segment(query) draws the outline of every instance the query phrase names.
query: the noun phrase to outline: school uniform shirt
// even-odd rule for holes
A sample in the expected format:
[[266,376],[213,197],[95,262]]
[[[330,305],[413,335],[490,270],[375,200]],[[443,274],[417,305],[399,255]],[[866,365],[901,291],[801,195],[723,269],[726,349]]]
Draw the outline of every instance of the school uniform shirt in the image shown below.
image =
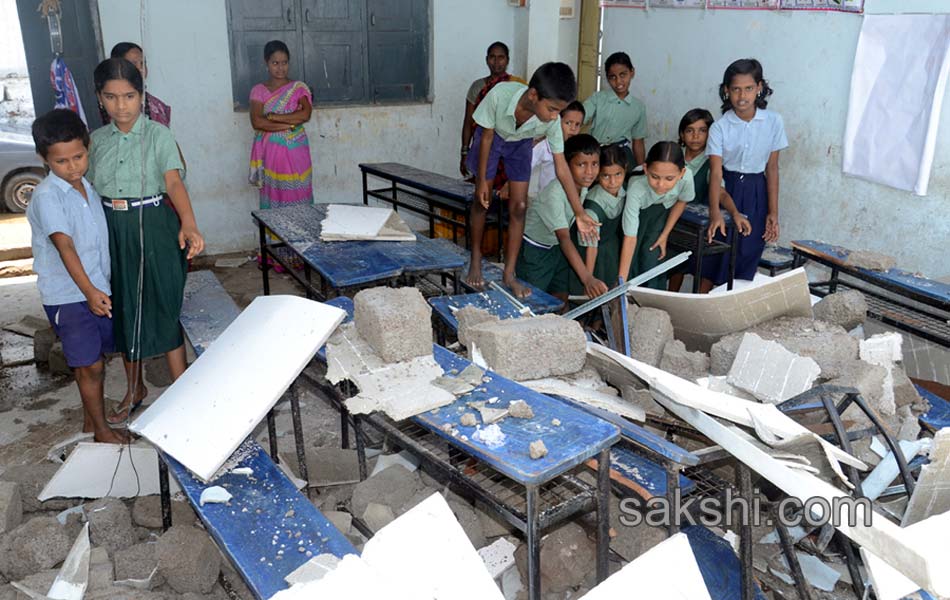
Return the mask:
[[782,118],[778,113],[764,109],[757,109],[753,119],[747,122],[737,116],[733,110],[729,110],[710,127],[706,151],[707,156],[722,156],[724,169],[735,172],[749,174],[764,172],[771,153],[788,147],[788,142]]
[[628,92],[627,97],[620,99],[612,89],[606,89],[592,94],[584,103],[585,113],[585,124],[593,123],[590,133],[603,145],[645,138],[646,134],[646,117],[645,104]]
[[34,263],[33,268],[37,275],[37,283],[43,305],[59,305],[85,301],[85,296],[68,273],[60,255],[49,236],[55,233],[63,233],[71,238],[77,254],[91,283],[103,293],[111,295],[109,240],[106,221],[100,197],[84,177],[82,182],[86,195],[86,199],[70,184],[51,172],[35,189],[27,209],[27,218],[31,228]]
[[[133,198],[148,197],[166,192],[164,174],[171,170],[184,171],[174,134],[166,127],[140,115],[130,132],[124,133],[111,123],[92,132],[87,176],[101,195],[107,198]],[[143,188],[142,147],[143,141],[145,163]]]
[[[533,242],[545,246],[551,247],[559,244],[555,231],[559,229],[569,229],[574,222],[575,216],[566,193],[559,181],[555,180],[543,189],[537,198],[531,202],[526,213],[524,235]],[[580,200],[583,204],[587,194],[587,189],[583,188],[580,194]]]
[[538,175],[537,190],[542,190],[553,181],[557,179],[554,163],[554,157],[551,151],[550,146],[546,140],[542,141],[534,145],[532,151],[532,170],[537,169]]
[[659,195],[650,187],[646,176],[633,177],[628,184],[623,212],[622,225],[624,236],[635,237],[638,233],[640,211],[656,204],[662,204],[665,209],[670,209],[677,201],[690,202],[695,198],[695,191],[692,171],[686,166],[686,171],[677,183],[666,194]]
[[474,122],[485,129],[491,129],[505,141],[517,141],[530,138],[545,137],[550,145],[552,153],[559,154],[564,152],[564,141],[559,117],[547,123],[542,121],[534,114],[519,127],[516,123],[515,112],[518,102],[528,89],[527,85],[514,82],[504,82],[495,85],[478,106],[473,115]]
[[[611,220],[617,218],[624,209],[624,205],[626,192],[622,186],[618,191],[617,196],[613,196],[599,185],[591,188],[586,197],[586,203],[596,203],[604,213],[606,219]],[[583,239],[579,239],[580,245],[584,247],[598,247],[600,241],[596,240],[590,242]],[[585,209],[585,212],[596,221],[600,221],[602,218],[591,209]],[[603,237],[607,232],[602,232]]]

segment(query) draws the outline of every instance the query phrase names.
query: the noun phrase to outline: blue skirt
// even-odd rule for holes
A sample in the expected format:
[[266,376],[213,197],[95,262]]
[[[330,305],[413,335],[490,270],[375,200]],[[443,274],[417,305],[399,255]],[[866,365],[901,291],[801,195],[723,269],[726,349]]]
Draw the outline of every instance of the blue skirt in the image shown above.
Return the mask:
[[[766,178],[764,173],[744,174],[723,169],[723,177],[726,190],[732,197],[739,212],[746,215],[751,224],[752,230],[749,236],[739,235],[735,271],[735,279],[753,280],[765,245],[764,236],[768,205]],[[729,253],[703,258],[703,278],[712,280],[718,286],[728,281],[729,267]],[[718,233],[716,239],[723,241],[728,241]]]

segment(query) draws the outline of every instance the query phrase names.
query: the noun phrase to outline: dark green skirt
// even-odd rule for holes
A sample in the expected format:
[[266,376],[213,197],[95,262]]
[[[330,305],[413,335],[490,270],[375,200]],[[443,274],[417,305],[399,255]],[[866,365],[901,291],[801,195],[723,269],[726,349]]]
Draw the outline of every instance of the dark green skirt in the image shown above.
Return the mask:
[[548,293],[554,294],[567,292],[570,267],[559,245],[555,245],[548,249],[541,248],[522,240],[515,271],[518,278]]
[[[111,260],[111,284],[113,295],[113,325],[116,350],[123,352],[128,359],[137,360],[159,355],[178,348],[184,341],[179,322],[187,270],[186,253],[179,248],[178,237],[180,222],[166,199],[159,205],[120,211],[104,207],[108,225]],[[142,247],[145,251],[141,295],[141,319],[136,337],[136,316],[139,305],[138,287]],[[141,210],[143,239],[139,236],[139,220]]]
[[[664,229],[669,211],[661,204],[655,204],[640,211],[636,245],[628,280],[648,271],[654,267],[660,264],[659,256],[660,252],[659,248],[653,250],[649,249],[656,241]],[[666,290],[668,276],[665,274],[654,278],[642,285],[654,289]],[[671,252],[667,244],[667,255]]]
[[[618,284],[619,257],[622,240],[622,212],[613,219],[607,219],[600,207],[592,202],[585,204],[585,208],[591,208],[598,215],[598,219],[601,224],[597,255],[593,273],[594,277],[606,284],[608,288],[614,288]],[[581,295],[587,293],[578,276],[572,269],[570,273],[570,295]],[[571,229],[571,237],[582,259],[586,262],[587,247],[580,245],[576,224]]]

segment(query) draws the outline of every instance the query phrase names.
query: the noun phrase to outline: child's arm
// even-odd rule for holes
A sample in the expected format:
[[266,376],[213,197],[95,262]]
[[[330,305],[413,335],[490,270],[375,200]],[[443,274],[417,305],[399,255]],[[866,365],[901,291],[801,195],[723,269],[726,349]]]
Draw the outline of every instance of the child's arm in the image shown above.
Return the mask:
[[476,179],[475,200],[481,203],[486,210],[489,208],[491,201],[491,182],[487,181],[487,169],[488,161],[495,133],[494,129],[487,129],[483,128],[480,141],[478,167],[478,171],[476,175]]
[[767,242],[774,242],[778,240],[779,236],[778,204],[779,188],[779,150],[771,152],[766,168],[766,176],[768,203],[768,211],[765,230],[763,238]]
[[298,109],[292,113],[284,114],[271,113],[265,116],[266,119],[272,122],[286,124],[293,126],[300,125],[309,121],[312,114],[312,105],[308,99],[305,97],[300,100]]
[[[720,204],[732,217],[735,225],[740,234],[746,236],[751,233],[751,224],[747,218],[739,212],[735,205],[734,201],[729,193],[723,188],[721,188],[720,199]],[[711,236],[709,240],[711,243]]]
[[595,266],[598,253],[598,246],[586,246],[585,261],[585,265],[588,271],[593,272]]
[[720,205],[720,189],[722,186],[723,175],[722,170],[723,161],[721,156],[715,155],[709,155],[710,170],[708,183],[709,187],[708,197],[710,222],[707,235],[708,240],[712,240],[718,229],[724,236],[726,233],[725,224],[721,214]]
[[273,132],[285,131],[290,129],[292,125],[269,120],[263,115],[263,103],[256,101],[251,101],[249,113],[250,121],[253,128],[258,131]]
[[179,235],[179,244],[181,249],[185,249],[187,243],[188,247],[187,259],[191,259],[202,251],[204,247],[204,240],[197,227],[189,195],[177,169],[164,172],[166,191],[179,217],[181,224]]
[[588,215],[584,210],[568,165],[562,152],[553,154],[556,175],[564,190],[575,216],[580,239],[593,241],[599,238],[598,228],[600,224]]
[[637,240],[637,236],[629,236],[625,235],[622,243],[619,264],[618,277],[624,281],[626,281],[628,277],[636,246]]
[[109,295],[98,289],[91,282],[83,266],[70,236],[61,232],[52,233],[49,237],[56,248],[66,269],[70,276],[85,296],[90,309],[95,315],[112,317],[111,309],[112,305]]
[[661,260],[666,257],[666,247],[669,234],[684,211],[686,206],[687,202],[683,201],[677,201],[669,212],[667,220],[663,230],[657,240],[650,248],[651,251],[657,248],[661,249],[659,259]]
[[555,231],[560,247],[572,269],[573,269],[580,279],[585,288],[585,292],[591,299],[607,292],[608,288],[603,282],[595,278],[592,273],[586,266],[570,237],[568,229],[557,229]]
[[639,166],[644,164],[646,154],[644,140],[643,138],[632,139],[632,150],[636,164],[633,166]]
[[469,175],[466,163],[469,150],[471,143],[473,133],[472,118],[475,109],[474,105],[466,99],[463,121],[461,143],[460,174],[464,177]]

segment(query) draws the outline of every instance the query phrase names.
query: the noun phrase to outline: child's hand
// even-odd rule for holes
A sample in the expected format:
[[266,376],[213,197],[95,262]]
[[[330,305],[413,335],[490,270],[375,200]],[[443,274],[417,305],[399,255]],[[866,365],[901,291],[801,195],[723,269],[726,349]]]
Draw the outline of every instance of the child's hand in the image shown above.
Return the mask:
[[469,172],[467,166],[467,154],[462,154],[460,160],[460,173],[464,179],[465,178],[469,177]]
[[752,228],[750,221],[746,217],[740,213],[736,212],[732,216],[734,222],[738,232],[743,236],[747,236],[751,234]]
[[187,259],[191,259],[195,256],[203,251],[204,247],[204,241],[202,236],[196,226],[182,226],[179,233],[179,247],[183,250],[188,247]]
[[584,282],[585,292],[590,298],[595,298],[606,293],[609,290],[605,283],[590,275]]
[[724,219],[720,211],[713,212],[711,209],[709,214],[710,222],[707,233],[707,243],[711,243],[717,232],[724,236],[726,235],[726,228]]
[[112,306],[111,299],[107,294],[94,287],[91,291],[85,294],[89,308],[94,315],[112,318],[111,308]]
[[486,211],[490,207],[492,196],[490,182],[479,178],[476,183],[475,200],[481,204]]
[[579,235],[582,241],[591,244],[599,240],[599,228],[601,224],[595,220],[586,212],[582,212],[580,215],[576,215],[576,222]]
[[779,224],[777,215],[770,213],[766,217],[765,231],[763,238],[767,243],[775,242],[779,239]]
[[662,234],[657,238],[655,243],[649,248],[650,252],[658,248],[660,249],[659,260],[663,260],[666,256],[667,236]]
[[510,188],[508,183],[506,182],[498,192],[499,198],[503,201],[507,202],[510,197]]

